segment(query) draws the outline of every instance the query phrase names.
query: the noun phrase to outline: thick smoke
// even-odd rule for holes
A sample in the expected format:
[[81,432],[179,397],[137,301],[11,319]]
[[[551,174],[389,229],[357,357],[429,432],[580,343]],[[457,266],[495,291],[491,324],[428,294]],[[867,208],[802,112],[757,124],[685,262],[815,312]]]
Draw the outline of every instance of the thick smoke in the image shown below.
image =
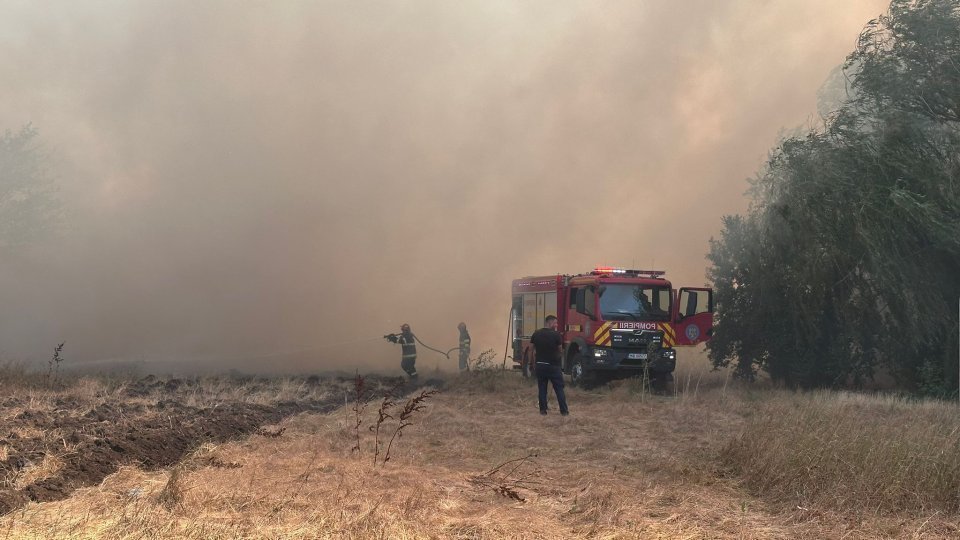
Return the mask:
[[[60,236],[0,261],[0,350],[5,358],[40,358],[63,340],[70,357],[79,360],[183,360],[193,365],[271,370],[396,367],[398,352],[376,338],[408,321],[425,342],[444,349],[455,346],[457,322],[468,322],[476,348],[503,351],[511,278],[540,273],[576,273],[601,263],[663,268],[677,285],[704,283],[706,240],[718,231],[720,215],[743,210],[747,183],[781,128],[810,122],[816,112],[816,89],[853,45],[861,25],[884,10],[883,1],[511,2],[350,2],[124,2],[5,3],[0,9],[0,130],[33,122],[53,154],[67,212]],[[424,353],[423,367],[456,365]]]

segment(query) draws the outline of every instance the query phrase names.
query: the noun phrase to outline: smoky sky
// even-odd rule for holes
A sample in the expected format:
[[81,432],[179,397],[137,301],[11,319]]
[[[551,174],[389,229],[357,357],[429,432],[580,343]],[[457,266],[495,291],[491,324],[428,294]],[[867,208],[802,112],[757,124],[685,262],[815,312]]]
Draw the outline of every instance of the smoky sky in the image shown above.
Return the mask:
[[[600,264],[663,268],[676,285],[703,285],[709,237],[719,234],[721,216],[745,210],[748,183],[783,130],[816,122],[816,90],[853,47],[862,25],[885,10],[882,0],[523,2],[485,0],[469,2],[129,2],[5,2],[0,8],[0,130],[33,123],[53,158],[65,214],[60,233],[0,261],[0,354],[5,358],[43,358],[62,340],[75,360],[174,360],[261,369],[394,368],[400,354],[378,338],[407,321],[426,343],[445,349],[456,346],[456,323],[465,320],[474,335],[474,350],[504,348],[511,278],[544,273],[576,273]],[[423,353],[421,364],[453,368],[454,362]]]

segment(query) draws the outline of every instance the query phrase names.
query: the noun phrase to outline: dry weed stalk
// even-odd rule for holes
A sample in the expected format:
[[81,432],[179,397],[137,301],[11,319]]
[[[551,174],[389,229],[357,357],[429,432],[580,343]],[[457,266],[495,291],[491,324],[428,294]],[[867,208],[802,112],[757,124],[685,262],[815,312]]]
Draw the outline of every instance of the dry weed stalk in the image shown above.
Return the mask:
[[389,419],[395,418],[389,412],[396,404],[396,393],[402,383],[399,383],[385,393],[377,412],[378,416],[375,425],[369,428],[375,433],[373,465],[375,467],[377,463],[380,452],[379,451],[381,444],[379,436],[382,425]]
[[53,387],[59,375],[59,366],[64,359],[61,355],[63,349],[65,345],[65,341],[56,346],[54,354],[48,362],[47,383],[49,387]]
[[[490,488],[502,496],[520,502],[525,502],[525,498],[520,494],[520,489],[524,488],[529,489],[540,481],[534,480],[540,476],[542,471],[536,464],[534,460],[539,454],[534,451],[525,456],[507,461],[482,474],[469,477],[469,482],[478,486]],[[530,465],[527,469],[516,475],[525,465]]]
[[382,464],[384,466],[391,457],[391,450],[395,441],[401,437],[403,429],[412,425],[412,419],[415,413],[425,408],[427,400],[439,392],[436,390],[424,390],[419,395],[409,399],[405,404],[399,415],[397,426],[388,444]]

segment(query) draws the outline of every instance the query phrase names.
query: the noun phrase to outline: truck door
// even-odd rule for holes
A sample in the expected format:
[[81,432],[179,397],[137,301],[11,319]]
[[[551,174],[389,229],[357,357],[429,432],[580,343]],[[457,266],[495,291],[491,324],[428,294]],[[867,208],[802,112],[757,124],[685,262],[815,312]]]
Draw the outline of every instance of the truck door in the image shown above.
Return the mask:
[[712,289],[702,288],[685,287],[679,289],[675,306],[673,321],[673,326],[675,331],[676,345],[695,345],[709,340],[713,332],[713,308]]
[[521,338],[528,339],[537,328],[537,295],[534,293],[524,293],[522,296],[522,302],[521,306],[522,314],[522,327]]
[[548,292],[543,295],[544,301],[544,318],[549,316],[559,317],[558,308],[558,297],[557,292]]

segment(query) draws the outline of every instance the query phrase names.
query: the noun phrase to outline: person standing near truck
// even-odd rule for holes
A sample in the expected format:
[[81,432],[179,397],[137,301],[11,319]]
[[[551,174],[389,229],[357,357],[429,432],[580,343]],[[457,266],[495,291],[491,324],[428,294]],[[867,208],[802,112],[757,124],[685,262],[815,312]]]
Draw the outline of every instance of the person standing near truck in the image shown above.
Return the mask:
[[562,335],[557,331],[558,323],[557,317],[550,315],[545,318],[545,327],[535,331],[531,337],[531,343],[534,347],[536,354],[535,371],[537,378],[540,415],[547,415],[547,405],[548,383],[552,385],[557,399],[561,415],[566,417],[569,413],[564,390],[563,374],[561,368],[561,360],[563,340]]

